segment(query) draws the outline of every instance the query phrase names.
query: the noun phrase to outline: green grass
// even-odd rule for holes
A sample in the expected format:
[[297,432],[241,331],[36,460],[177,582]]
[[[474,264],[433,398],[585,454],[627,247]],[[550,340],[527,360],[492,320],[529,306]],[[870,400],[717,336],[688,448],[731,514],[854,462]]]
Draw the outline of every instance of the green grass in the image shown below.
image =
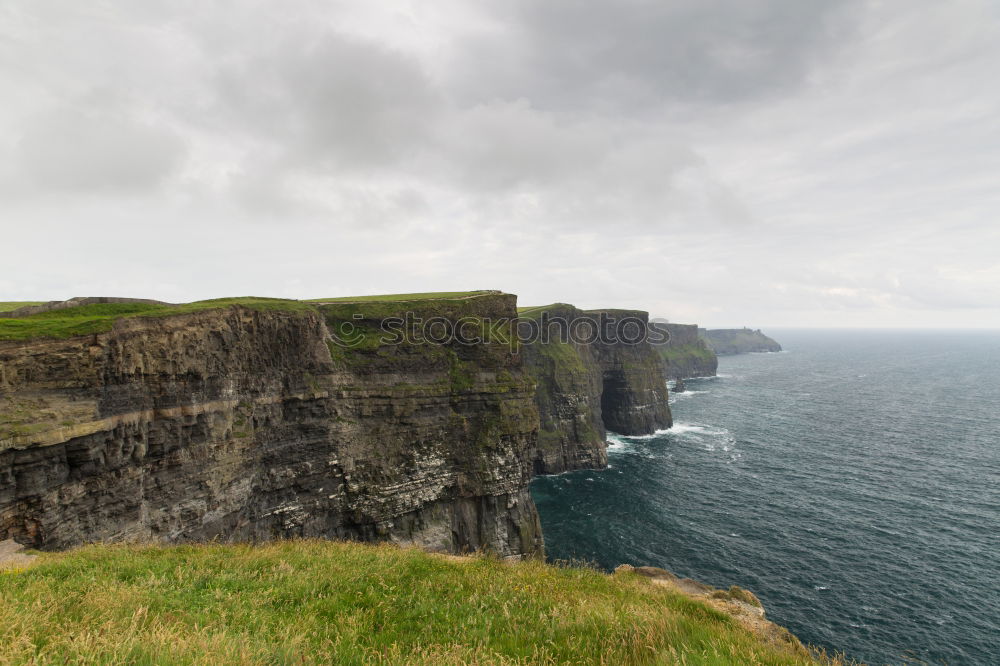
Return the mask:
[[0,574],[0,663],[211,664],[373,663],[452,664],[798,664],[813,663],[807,655],[765,642],[723,613],[632,573],[609,576],[590,569],[554,567],[535,561],[511,565],[483,556],[459,562],[412,549],[319,541],[294,541],[251,546],[214,545],[166,547],[90,546],[62,554],[42,554],[34,567]]
[[15,310],[22,307],[42,304],[42,302],[31,301],[29,302],[0,302],[0,312],[6,312],[10,311]]
[[475,291],[453,292],[431,292],[396,294],[370,295],[314,299],[310,299],[306,302],[320,303],[347,302],[390,302],[424,300],[450,299],[463,298],[496,293],[488,290],[479,290]]
[[545,311],[552,311],[563,310],[572,308],[575,309],[575,306],[561,303],[556,303],[547,305],[518,307],[517,309],[519,316],[528,316],[531,318],[540,318]]
[[[25,340],[37,338],[50,338],[61,339],[111,330],[115,320],[124,317],[153,316],[167,316],[239,306],[260,310],[298,312],[307,311],[318,312],[322,303],[340,304],[345,310],[347,320],[351,320],[355,310],[350,306],[360,303],[374,304],[378,310],[369,312],[371,305],[366,309],[365,314],[398,314],[398,304],[413,301],[438,301],[444,306],[451,304],[463,304],[468,297],[498,293],[489,291],[470,291],[403,294],[317,299],[306,301],[259,297],[220,298],[176,305],[165,305],[134,303],[91,304],[11,319],[0,318],[0,340]],[[0,309],[12,310],[30,303],[1,303]],[[333,313],[337,305],[329,305],[323,310],[328,314]]]
[[143,304],[119,303],[117,304],[94,304],[37,314],[14,319],[0,319],[0,340],[21,340],[39,337],[64,338],[110,330],[114,321],[120,317],[154,313],[168,306]]
[[693,358],[710,361],[715,357],[715,353],[703,344],[686,344],[688,345],[668,346],[657,346],[655,348],[665,360],[675,362]]
[[102,332],[111,330],[115,320],[125,317],[150,316],[166,316],[227,308],[236,305],[259,310],[303,311],[316,309],[311,305],[302,301],[257,297],[235,297],[200,301],[177,305],[165,305],[142,303],[119,303],[93,304],[41,313],[12,319],[0,319],[0,340],[24,340],[36,338],[54,338],[59,339]]

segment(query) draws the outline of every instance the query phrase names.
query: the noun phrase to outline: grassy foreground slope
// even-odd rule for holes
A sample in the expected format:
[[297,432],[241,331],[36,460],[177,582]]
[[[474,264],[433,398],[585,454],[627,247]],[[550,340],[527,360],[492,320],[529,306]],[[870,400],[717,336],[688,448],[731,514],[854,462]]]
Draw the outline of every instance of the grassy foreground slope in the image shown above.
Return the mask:
[[512,664],[519,663],[688,664],[812,664],[807,654],[764,642],[724,613],[630,572],[609,576],[590,569],[553,567],[536,561],[511,564],[485,557],[465,558],[435,556],[414,549],[321,541],[299,541],[262,544],[158,547],[90,546],[65,553],[40,555],[34,567],[0,572],[0,663],[50,662],[121,663],[323,663]]

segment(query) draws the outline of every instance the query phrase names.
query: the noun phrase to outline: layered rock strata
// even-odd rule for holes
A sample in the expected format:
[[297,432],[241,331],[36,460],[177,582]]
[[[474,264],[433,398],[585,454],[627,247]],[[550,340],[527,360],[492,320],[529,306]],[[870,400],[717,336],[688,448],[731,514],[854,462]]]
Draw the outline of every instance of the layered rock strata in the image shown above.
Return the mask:
[[[238,306],[171,316],[122,318],[109,331],[63,340],[0,341],[0,537],[36,548],[56,549],[96,540],[252,540],[309,536],[397,541],[450,552],[487,549],[507,557],[539,554],[543,547],[537,514],[527,487],[539,421],[532,381],[508,346],[485,344],[428,344],[419,340],[383,343],[382,323],[410,311],[445,322],[513,319],[516,297],[495,293],[469,298],[426,302],[321,304],[288,311]],[[337,344],[330,335],[350,328],[352,334]]]
[[[671,425],[662,359],[644,339],[628,342],[613,338],[528,343],[519,348],[515,340],[516,297],[498,291],[415,300],[380,299],[318,303],[240,299],[241,304],[206,303],[178,307],[152,303],[151,310],[104,318],[91,333],[58,339],[35,337],[0,341],[0,536],[34,548],[59,549],[90,541],[249,541],[297,536],[395,541],[448,552],[489,550],[510,558],[542,554],[543,541],[528,485],[531,475],[607,465],[605,430],[628,435],[647,434]],[[644,328],[647,314],[633,311],[584,311],[561,305],[545,309],[587,328],[627,319]],[[85,317],[73,309],[120,303],[116,298],[29,312],[29,317]],[[40,320],[13,318],[11,331],[24,338],[24,327],[40,325]]]

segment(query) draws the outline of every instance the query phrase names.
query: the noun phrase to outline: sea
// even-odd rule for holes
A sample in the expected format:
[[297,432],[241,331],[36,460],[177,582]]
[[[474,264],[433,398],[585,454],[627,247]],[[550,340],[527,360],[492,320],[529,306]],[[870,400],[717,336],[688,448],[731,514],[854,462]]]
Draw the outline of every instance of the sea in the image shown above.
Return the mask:
[[643,438],[609,434],[609,468],[599,471],[579,471],[535,479],[531,490],[539,508],[549,559],[585,561],[609,570],[621,563],[657,566],[722,588],[735,584],[753,591],[765,605],[768,617],[808,643],[868,664],[1000,664],[1000,331],[772,330],[785,351],[720,357],[718,376],[686,381],[688,391],[671,395],[674,427]]

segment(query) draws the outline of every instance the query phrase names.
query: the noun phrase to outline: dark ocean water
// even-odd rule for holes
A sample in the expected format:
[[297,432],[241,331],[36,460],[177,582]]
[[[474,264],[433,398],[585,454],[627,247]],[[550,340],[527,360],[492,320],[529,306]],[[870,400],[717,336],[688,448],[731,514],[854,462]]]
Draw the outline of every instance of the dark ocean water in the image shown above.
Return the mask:
[[804,640],[870,663],[1000,664],[1000,332],[769,331],[788,351],[776,354],[752,354],[720,358],[718,378],[688,381],[690,392],[673,398],[675,427],[650,438],[611,437],[610,468],[537,479],[532,489],[541,514],[549,556],[555,559],[588,559],[610,569],[621,562],[658,566],[717,586],[740,585],[757,593],[771,618]]

